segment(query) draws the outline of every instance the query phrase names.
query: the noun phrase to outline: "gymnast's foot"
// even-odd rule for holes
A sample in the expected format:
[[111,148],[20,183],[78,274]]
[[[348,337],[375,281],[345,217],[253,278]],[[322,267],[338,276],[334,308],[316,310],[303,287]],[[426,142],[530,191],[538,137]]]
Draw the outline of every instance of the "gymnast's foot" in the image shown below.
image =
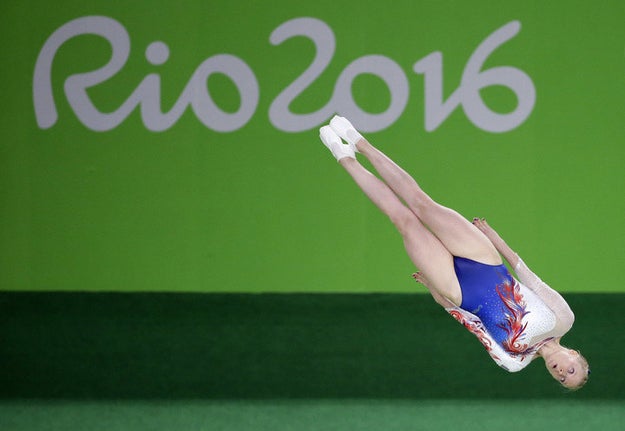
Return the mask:
[[324,126],[320,128],[320,137],[325,146],[329,149],[338,162],[339,161],[344,158],[349,157],[355,159],[355,155],[354,150],[352,146],[344,144],[341,139],[333,130],[330,126]]
[[358,149],[356,145],[359,141],[364,139],[363,137],[346,118],[336,115],[330,120],[330,127],[343,139],[348,142],[355,152],[358,152]]

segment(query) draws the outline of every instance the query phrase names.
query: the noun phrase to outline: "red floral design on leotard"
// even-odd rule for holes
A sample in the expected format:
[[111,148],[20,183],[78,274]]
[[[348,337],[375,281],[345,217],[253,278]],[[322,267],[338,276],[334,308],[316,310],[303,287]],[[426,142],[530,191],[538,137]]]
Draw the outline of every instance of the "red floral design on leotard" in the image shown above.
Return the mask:
[[453,317],[459,322],[468,330],[477,337],[482,344],[493,359],[499,360],[499,357],[495,355],[492,351],[492,344],[491,340],[488,336],[484,327],[481,321],[475,321],[468,319],[459,311],[455,309],[450,309],[452,310],[448,310],[449,314]]
[[520,285],[514,279],[512,283],[506,282],[496,287],[496,290],[506,308],[505,321],[497,326],[501,327],[507,334],[507,338],[502,343],[505,350],[512,354],[528,353],[528,344],[522,341],[527,324],[527,322],[523,323],[523,318],[529,313],[526,309],[526,304],[522,294],[520,292]]

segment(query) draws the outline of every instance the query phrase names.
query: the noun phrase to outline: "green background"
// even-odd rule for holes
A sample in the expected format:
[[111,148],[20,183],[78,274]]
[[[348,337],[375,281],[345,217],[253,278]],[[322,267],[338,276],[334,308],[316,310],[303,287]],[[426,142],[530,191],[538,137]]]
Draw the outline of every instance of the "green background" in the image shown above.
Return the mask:
[[[625,412],[624,395],[622,310],[625,298],[621,281],[625,176],[622,131],[625,84],[625,4],[621,1],[394,1],[99,1],[5,1],[0,6],[2,111],[0,129],[0,430],[106,429],[271,430],[441,430],[478,425],[482,429],[621,430]],[[473,336],[453,322],[409,277],[413,268],[393,227],[351,182],[318,140],[318,125],[293,134],[279,130],[269,121],[269,108],[277,96],[308,67],[316,52],[310,39],[294,38],[274,47],[268,37],[281,24],[297,17],[315,17],[333,29],[337,47],[328,68],[291,106],[294,113],[311,113],[327,104],[339,74],[355,59],[377,53],[399,64],[409,83],[408,103],[400,118],[386,129],[365,135],[413,174],[432,197],[468,216],[486,216],[532,268],[564,296],[576,313],[575,329],[564,340],[587,356],[593,372],[585,389],[567,394],[536,361],[521,373],[509,374],[497,367]],[[248,124],[234,132],[218,133],[204,126],[190,109],[166,132],[148,132],[137,109],[113,131],[93,132],[80,122],[64,97],[63,85],[68,76],[101,68],[112,52],[106,40],[89,34],[62,45],[53,62],[52,83],[59,119],[51,129],[38,128],[33,107],[33,73],[39,52],[52,33],[70,20],[91,15],[109,16],[128,30],[132,46],[127,65],[111,79],[88,91],[96,107],[108,113],[117,109],[148,74],[160,74],[163,110],[171,108],[199,64],[218,53],[237,56],[251,68],[259,84],[260,101]],[[459,106],[434,132],[424,130],[424,77],[411,71],[415,63],[436,50],[443,53],[445,99],[458,87],[466,61],[487,36],[513,19],[521,22],[521,32],[490,55],[484,67],[510,66],[528,73],[536,90],[536,104],[527,121],[505,133],[488,133],[475,126]],[[360,75],[351,88],[359,107],[370,112],[383,112],[391,101],[385,84],[373,75]],[[234,84],[217,73],[207,80],[211,95],[224,111],[235,112],[241,100]],[[483,88],[482,99],[496,112],[513,112],[517,99],[504,87]],[[170,59],[160,67],[149,64],[143,53],[154,40],[168,44]]]
[[[353,59],[376,53],[396,61],[408,78],[410,95],[404,114],[389,128],[366,136],[413,174],[432,197],[469,217],[485,216],[543,279],[563,292],[622,292],[619,273],[625,261],[621,246],[625,240],[623,188],[625,183],[622,131],[625,90],[625,5],[619,1],[519,2],[399,1],[389,5],[372,2],[234,2],[218,1],[148,2],[63,1],[50,8],[49,3],[8,1],[1,6],[0,29],[3,45],[0,175],[0,288],[10,290],[174,291],[239,292],[411,292],[414,288],[408,275],[414,270],[393,228],[360,193],[318,140],[318,127],[292,134],[276,129],[268,119],[269,106],[276,96],[309,66],[315,52],[310,40],[299,36],[274,47],[269,41],[270,32],[290,19],[309,15],[325,22],[335,31],[336,51],[327,69],[291,106],[296,113],[314,112],[326,104],[339,74]],[[53,63],[52,83],[60,120],[46,131],[37,127],[31,95],[34,64],[46,39],[65,22],[86,15],[105,15],[119,21],[130,34],[131,52],[126,66],[112,78],[88,91],[95,105],[103,111],[115,111],[149,72],[161,75],[163,110],[170,109],[198,65],[212,55],[228,53],[248,63],[258,81],[261,99],[251,120],[237,132],[221,133],[206,128],[189,109],[173,127],[161,133],[145,129],[138,110],[111,132],[93,132],[79,122],[63,93],[63,81],[70,75],[100,68],[112,52],[106,40],[89,34],[72,39],[60,48]],[[485,68],[506,65],[521,69],[530,76],[536,89],[536,104],[529,118],[516,129],[502,133],[488,133],[473,125],[460,107],[433,132],[425,132],[423,77],[412,72],[413,64],[433,51],[443,52],[445,98],[458,87],[464,66],[475,48],[492,32],[514,19],[523,24],[520,33],[489,56]],[[353,95],[363,110],[382,113],[391,99],[381,79],[363,74],[353,82]],[[237,89],[223,74],[208,78],[209,91],[221,108],[232,113],[240,106]],[[510,112],[517,106],[514,94],[501,86],[482,90],[483,100],[497,112]],[[144,57],[145,48],[156,39],[168,43],[170,58],[163,66],[151,66]]]

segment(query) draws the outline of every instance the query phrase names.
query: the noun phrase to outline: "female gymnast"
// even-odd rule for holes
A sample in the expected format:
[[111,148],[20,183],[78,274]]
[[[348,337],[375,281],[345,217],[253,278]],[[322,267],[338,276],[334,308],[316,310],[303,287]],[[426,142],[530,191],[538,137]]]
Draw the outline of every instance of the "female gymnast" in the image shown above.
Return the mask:
[[[328,125],[320,128],[320,138],[341,165],[376,206],[387,215],[401,234],[408,255],[420,272],[413,274],[414,279],[426,286],[435,301],[477,337],[497,364],[511,373],[521,370],[537,357],[542,357],[550,374],[564,386],[570,389],[577,389],[584,385],[590,372],[587,361],[576,351],[560,345],[560,338],[569,331],[574,321],[573,313],[563,298],[535,275],[484,219],[465,220],[460,214],[433,201],[410,175],[372,145],[343,117],[335,116]],[[373,175],[356,160],[356,153],[360,153],[369,160],[383,180]],[[519,281],[510,274],[503,262],[502,255],[514,270]]]

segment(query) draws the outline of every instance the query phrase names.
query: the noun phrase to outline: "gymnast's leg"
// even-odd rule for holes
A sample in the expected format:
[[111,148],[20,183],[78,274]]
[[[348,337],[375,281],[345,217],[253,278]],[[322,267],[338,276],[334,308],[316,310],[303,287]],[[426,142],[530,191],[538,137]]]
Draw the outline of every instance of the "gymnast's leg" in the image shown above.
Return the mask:
[[[361,136],[346,119],[337,116],[333,118],[330,124],[334,131],[352,145],[370,161],[377,171],[394,193],[402,199],[414,214],[430,229],[449,251],[452,255],[469,258],[487,264],[501,264],[502,260],[496,249],[484,234],[463,217],[455,211],[437,203],[426,194],[412,177],[390,159]],[[429,279],[430,274],[426,272]]]
[[382,181],[368,171],[355,159],[353,151],[349,146],[342,143],[337,135],[329,128],[323,127],[321,131],[321,139],[330,149],[344,169],[349,173],[356,183],[379,209],[388,216],[400,233],[403,239],[405,248],[412,262],[429,277],[428,287],[436,301],[447,307],[451,305],[448,301],[458,306],[461,301],[461,291],[455,273],[453,265],[453,257],[441,242],[428,230],[414,213],[404,205],[391,189]]

